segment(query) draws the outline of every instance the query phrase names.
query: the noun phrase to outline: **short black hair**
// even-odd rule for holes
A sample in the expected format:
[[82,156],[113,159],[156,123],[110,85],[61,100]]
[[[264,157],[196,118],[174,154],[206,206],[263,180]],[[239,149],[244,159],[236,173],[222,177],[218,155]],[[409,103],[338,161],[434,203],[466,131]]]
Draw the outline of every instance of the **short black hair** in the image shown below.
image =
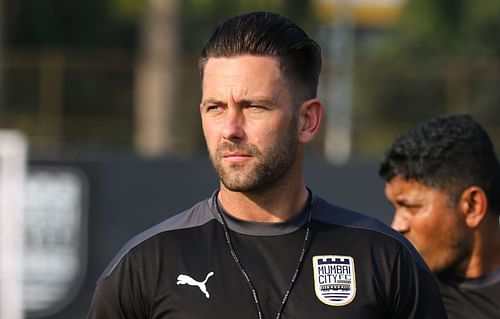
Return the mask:
[[209,58],[241,56],[247,54],[261,56],[272,56],[279,58],[280,70],[284,75],[287,82],[295,92],[299,91],[303,100],[316,97],[321,65],[321,47],[305,33],[302,29],[289,19],[279,14],[268,12],[251,12],[238,15],[223,21],[218,24],[214,32],[202,50],[199,62],[200,72],[203,78],[204,68]]
[[407,180],[414,180],[427,186],[447,192],[454,204],[466,188],[474,185],[483,189],[487,196],[489,205],[488,209],[496,214],[500,213],[500,166],[495,153],[494,147],[488,134],[469,114],[455,114],[440,116],[420,123],[416,126],[398,137],[396,139],[386,152],[379,169],[379,175],[388,182],[398,175]]

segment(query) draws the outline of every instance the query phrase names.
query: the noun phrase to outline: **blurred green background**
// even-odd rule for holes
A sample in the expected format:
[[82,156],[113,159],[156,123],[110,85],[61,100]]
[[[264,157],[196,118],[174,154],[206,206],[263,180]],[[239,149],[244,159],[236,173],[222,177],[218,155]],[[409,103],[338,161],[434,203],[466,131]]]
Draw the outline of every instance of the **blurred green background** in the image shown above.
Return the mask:
[[491,133],[495,145],[500,144],[500,1],[482,0],[308,0],[183,0],[0,0],[0,128],[21,130],[28,136],[31,156],[53,158],[83,154],[130,154],[153,158],[164,156],[186,158],[205,152],[198,111],[200,93],[197,60],[200,49],[218,21],[237,13],[253,10],[270,10],[284,14],[299,24],[323,46],[324,63],[320,94],[328,106],[327,117],[319,137],[309,149],[310,154],[339,164],[348,161],[377,161],[395,136],[419,121],[444,113],[469,112]]

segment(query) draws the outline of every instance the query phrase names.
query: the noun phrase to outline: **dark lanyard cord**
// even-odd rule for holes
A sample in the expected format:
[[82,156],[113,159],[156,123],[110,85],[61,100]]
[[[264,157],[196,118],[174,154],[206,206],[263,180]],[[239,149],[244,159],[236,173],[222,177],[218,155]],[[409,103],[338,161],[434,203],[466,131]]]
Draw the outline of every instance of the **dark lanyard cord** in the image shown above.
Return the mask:
[[[217,209],[217,213],[223,225],[225,237],[233,259],[235,263],[244,277],[251,291],[258,314],[258,319],[262,319],[264,318],[261,305],[255,287],[242,264],[240,261],[234,248],[226,221],[223,215],[217,199],[218,192],[214,197],[215,205]],[[305,255],[309,246],[310,234],[310,225],[312,217],[312,194],[309,193],[309,197],[307,203],[307,207],[308,217],[306,227],[306,232],[300,256],[296,267],[288,288],[284,295],[278,312],[275,319],[280,319],[289,296],[299,274],[303,264]]]

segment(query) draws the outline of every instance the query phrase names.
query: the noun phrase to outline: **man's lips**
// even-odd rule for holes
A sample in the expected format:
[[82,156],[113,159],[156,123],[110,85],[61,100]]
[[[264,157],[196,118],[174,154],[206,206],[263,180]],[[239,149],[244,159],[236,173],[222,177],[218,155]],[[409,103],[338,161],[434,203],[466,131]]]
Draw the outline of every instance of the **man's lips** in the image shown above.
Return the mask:
[[237,163],[249,160],[252,156],[248,154],[244,153],[235,153],[229,152],[231,153],[224,153],[222,157],[223,159],[224,160],[233,163]]

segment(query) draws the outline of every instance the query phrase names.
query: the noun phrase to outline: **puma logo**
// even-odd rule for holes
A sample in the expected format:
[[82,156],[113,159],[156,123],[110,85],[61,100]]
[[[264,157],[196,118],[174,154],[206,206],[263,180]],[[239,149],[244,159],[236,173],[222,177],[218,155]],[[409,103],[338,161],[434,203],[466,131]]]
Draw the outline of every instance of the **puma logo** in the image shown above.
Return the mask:
[[187,275],[182,274],[178,275],[177,280],[177,285],[183,285],[196,286],[200,289],[202,293],[204,293],[207,299],[211,297],[210,296],[207,290],[206,285],[207,282],[210,277],[214,275],[214,272],[209,272],[203,282],[199,282],[195,280],[191,277]]

